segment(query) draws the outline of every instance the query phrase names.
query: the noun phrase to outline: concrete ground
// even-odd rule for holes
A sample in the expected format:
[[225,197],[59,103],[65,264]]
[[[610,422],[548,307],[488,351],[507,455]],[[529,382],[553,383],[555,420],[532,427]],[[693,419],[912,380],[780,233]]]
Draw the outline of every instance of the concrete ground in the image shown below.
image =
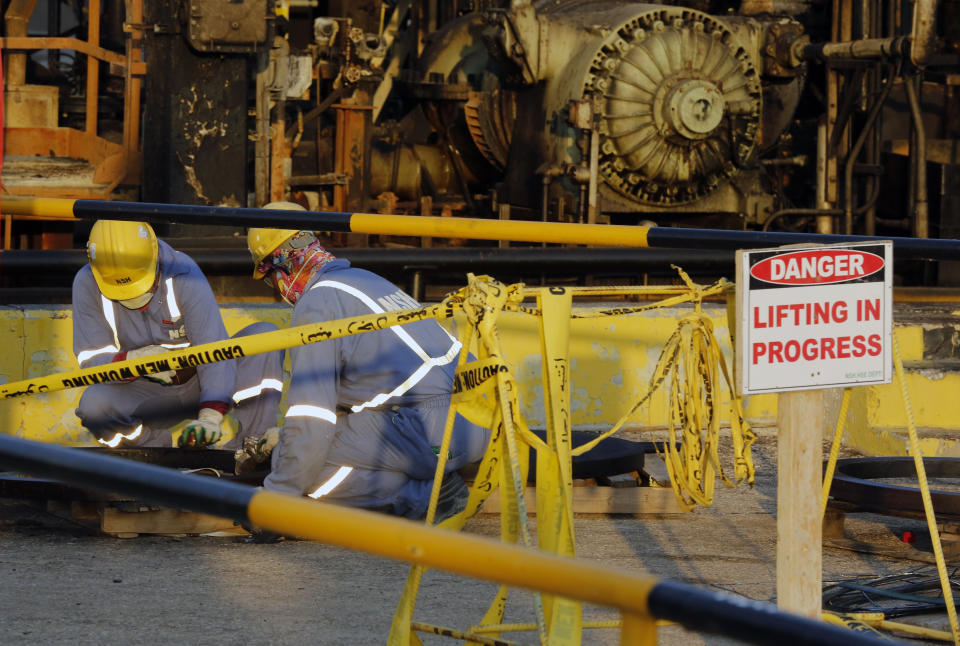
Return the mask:
[[[0,499],[0,644],[272,644],[384,644],[409,566],[321,544],[298,541],[267,545],[242,544],[229,537],[177,537],[143,536],[129,540],[96,536],[17,501]],[[755,446],[757,480],[755,488],[718,489],[715,506],[688,514],[648,518],[592,516],[576,519],[577,555],[621,571],[649,574],[701,585],[758,600],[773,601],[776,588],[776,442],[769,430]],[[462,629],[479,622],[497,586],[431,570],[423,579],[415,615],[417,621]],[[918,564],[910,561],[829,548],[823,554],[823,581],[886,575]],[[847,536],[895,548],[904,528],[923,533],[923,523],[852,514],[847,521]],[[669,627],[660,630],[660,645],[729,644],[728,640]],[[532,622],[531,594],[517,590],[508,603],[507,622]],[[497,537],[499,519],[487,516],[472,520],[465,531]],[[616,630],[585,630],[583,644],[618,644]],[[605,608],[585,607],[586,619],[616,619],[616,613]],[[523,644],[538,643],[534,633],[504,634]],[[424,644],[453,644],[454,639],[423,636]],[[933,621],[945,628],[945,617]]]

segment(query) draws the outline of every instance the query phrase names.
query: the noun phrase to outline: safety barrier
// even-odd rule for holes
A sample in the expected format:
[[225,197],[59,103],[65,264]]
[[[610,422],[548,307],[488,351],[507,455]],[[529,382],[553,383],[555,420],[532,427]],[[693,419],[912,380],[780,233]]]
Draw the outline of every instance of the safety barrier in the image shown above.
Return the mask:
[[604,225],[450,217],[411,216],[321,211],[297,211],[219,206],[175,205],[152,203],[6,196],[0,196],[0,210],[5,213],[91,220],[100,219],[130,220],[163,223],[203,224],[236,227],[260,227],[297,228],[306,230],[416,236],[634,247],[654,247],[696,249],[743,249],[811,242],[824,244],[892,240],[897,258],[954,260],[960,252],[960,240],[945,239],[816,234],[615,225]]
[[389,558],[440,569],[473,578],[497,582],[614,608],[622,612],[621,644],[656,644],[656,618],[673,621],[691,630],[736,638],[750,644],[812,646],[878,646],[888,643],[860,633],[778,611],[773,606],[680,583],[627,574],[587,562],[502,543],[484,537],[462,534],[376,513],[332,505],[201,476],[0,434],[0,466],[41,477],[47,477],[82,487],[123,494],[157,504],[224,517],[286,535],[315,540]]
[[[482,504],[485,494],[500,484],[505,509],[503,539],[531,546],[522,487],[526,480],[526,443],[537,448],[538,475],[543,468],[549,496],[538,496],[538,521],[551,529],[539,536],[541,548],[572,555],[572,510],[570,502],[570,465],[568,388],[569,374],[563,333],[543,331],[541,335],[548,422],[548,442],[537,440],[525,427],[517,409],[514,383],[500,360],[492,312],[507,310],[522,312],[523,290],[475,280],[468,291],[447,299],[438,306],[297,328],[251,338],[251,351],[234,340],[221,347],[213,343],[164,355],[169,364],[159,364],[156,357],[113,364],[110,370],[75,371],[60,376],[59,386],[42,378],[8,385],[0,395],[11,397],[161,371],[173,367],[224,359],[379,329],[427,317],[448,318],[459,307],[474,323],[466,330],[457,372],[465,385],[469,369],[485,377],[456,392],[438,462],[436,482],[440,481],[454,413],[458,412],[495,430],[466,510],[443,524],[457,528]],[[493,221],[486,220],[414,218],[346,213],[319,213],[68,200],[21,200],[4,198],[4,208],[25,211],[41,208],[80,218],[107,218],[169,222],[187,218],[194,223],[238,225],[242,223],[321,230],[634,246],[705,246],[715,248],[755,247],[804,241],[833,242],[872,239],[859,236],[824,236]],[[708,326],[695,316],[680,324],[676,338],[667,344],[648,394],[668,380],[686,454],[666,455],[672,483],[685,504],[710,504],[715,467],[727,484],[716,453],[717,417],[710,408],[719,397],[714,385],[731,382]],[[536,628],[543,643],[579,643],[579,605],[570,600],[583,598],[581,594],[564,596],[545,586],[544,591],[558,596],[536,599]],[[389,644],[414,644],[412,610],[422,568],[430,563],[410,558],[414,564],[391,631]],[[896,238],[898,257],[952,258],[960,245],[958,241]],[[737,410],[738,399],[731,392],[736,480],[752,478],[749,450],[751,435]],[[570,317],[570,295],[563,290],[543,290],[538,293],[541,320]],[[643,618],[632,608],[624,608],[623,636],[649,639]],[[506,579],[482,623],[499,629],[506,596]],[[707,291],[684,278],[693,296],[680,297],[697,304]],[[467,350],[475,341],[481,349],[477,363],[465,366]],[[435,486],[427,514],[427,524],[431,524],[438,494]],[[479,406],[480,398],[496,401],[496,406]],[[644,308],[620,308],[617,313],[637,312]],[[698,403],[689,411],[682,408],[691,399]]]
[[[670,382],[668,405],[672,415],[664,456],[675,493],[685,507],[712,504],[715,474],[729,486],[735,486],[724,474],[718,454],[720,374],[725,378],[730,404],[735,480],[753,482],[753,466],[749,448],[755,438],[744,419],[710,322],[699,309],[704,297],[723,295],[731,287],[725,280],[708,287],[696,285],[680,270],[685,287],[553,288],[525,290],[519,285],[506,286],[484,277],[468,276],[468,286],[458,293],[458,306],[469,320],[460,337],[462,350],[455,375],[453,405],[448,416],[434,481],[441,482],[455,413],[493,431],[464,510],[440,525],[458,530],[476,513],[492,491],[499,490],[501,498],[501,539],[532,546],[524,493],[528,470],[528,446],[537,449],[537,544],[544,550],[573,557],[574,546],[571,457],[584,453],[618,431],[629,417],[665,382]],[[683,302],[694,303],[694,312],[683,318],[662,353],[647,391],[612,428],[575,450],[572,446],[570,428],[569,322],[571,318],[630,314]],[[546,442],[531,434],[523,420],[511,371],[502,363],[497,327],[498,314],[507,309],[539,317],[544,399],[547,416]],[[535,627],[542,643],[579,644],[582,625],[581,604],[569,598],[534,595]],[[394,618],[388,645],[410,646],[415,602],[424,568],[415,565],[410,572]],[[586,313],[572,311],[572,295],[668,296],[655,303]],[[481,622],[492,629],[501,628],[509,589],[502,584]],[[435,485],[425,521],[431,525],[439,491]],[[523,307],[522,302],[532,292],[537,296],[537,308]],[[476,345],[477,361],[464,365],[468,349]],[[675,429],[679,428],[683,441],[677,449]]]
[[[439,454],[435,482],[442,481],[454,417],[458,413],[493,432],[464,511],[443,523],[444,527],[460,529],[493,491],[500,491],[502,540],[533,545],[524,496],[530,447],[537,449],[537,545],[556,554],[574,556],[571,457],[585,452],[620,429],[626,420],[665,383],[669,383],[668,405],[673,417],[665,452],[671,483],[683,505],[711,504],[715,474],[731,487],[734,483],[725,476],[718,457],[721,377],[726,381],[726,397],[730,401],[735,480],[752,482],[753,468],[749,448],[755,437],[745,423],[709,319],[699,309],[704,298],[722,296],[731,288],[725,281],[707,287],[696,285],[681,271],[685,287],[536,288],[501,284],[487,277],[468,276],[468,285],[433,307],[387,312],[303,326],[182,349],[161,354],[11,383],[0,387],[0,396],[9,398],[110,381],[223,360],[375,330],[428,318],[448,318],[461,311],[468,320],[460,335],[461,350],[455,375],[453,400]],[[617,424],[593,441],[573,449],[570,430],[569,322],[572,318],[621,316],[682,303],[694,303],[694,311],[682,320],[661,355],[649,387]],[[502,310],[539,317],[547,424],[546,442],[531,434],[521,415],[515,380],[502,358],[496,320]],[[567,598],[537,596],[535,606],[541,642],[580,643],[581,605]],[[395,617],[390,644],[407,645],[422,568],[412,568]],[[630,307],[585,311],[572,309],[573,294],[592,296],[660,296],[662,300]],[[494,627],[502,622],[508,588],[502,587],[481,623]],[[427,525],[432,523],[439,490],[435,485],[427,512]],[[537,307],[525,306],[523,300],[536,295]],[[467,362],[468,351],[475,347],[476,361]]]

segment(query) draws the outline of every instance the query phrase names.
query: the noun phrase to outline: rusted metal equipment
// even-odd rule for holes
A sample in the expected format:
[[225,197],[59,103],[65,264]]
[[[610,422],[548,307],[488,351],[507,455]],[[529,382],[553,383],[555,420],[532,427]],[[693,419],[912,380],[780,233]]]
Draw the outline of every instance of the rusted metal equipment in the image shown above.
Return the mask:
[[[919,0],[908,7],[899,0],[752,0],[736,3],[677,0],[665,4],[599,0],[436,2],[417,0],[334,3],[201,0],[148,4],[98,0],[76,27],[86,38],[67,38],[53,23],[34,29],[49,35],[27,37],[25,25],[36,3],[20,0],[7,11],[8,156],[4,181],[8,194],[123,197],[140,201],[251,206],[288,198],[316,211],[369,211],[507,220],[666,225],[691,227],[954,237],[959,226],[955,184],[960,38],[957,3]],[[71,76],[72,96],[65,96],[25,52],[70,48],[88,58]],[[459,237],[334,234],[339,246],[460,246]],[[916,282],[953,284],[955,268],[917,269]],[[103,114],[115,101],[123,76],[123,133]],[[18,225],[18,231],[55,231],[65,237],[66,224]],[[186,222],[171,229],[171,235],[190,237],[201,233]],[[7,234],[5,247],[39,245]],[[17,119],[44,117],[43,132]],[[71,188],[68,182],[82,170],[87,179]],[[69,119],[83,126],[72,131],[59,123]],[[138,152],[141,112],[144,153]]]
[[[873,457],[869,458],[851,458],[838,460],[830,491],[830,499],[824,517],[824,544],[831,547],[918,561],[932,562],[935,558],[928,548],[918,549],[906,541],[891,545],[885,542],[866,541],[845,537],[844,532],[845,516],[849,513],[869,513],[921,521],[926,517],[920,487],[910,485],[917,480],[916,466],[912,457]],[[951,563],[960,555],[960,489],[931,488],[930,492],[943,554]],[[960,458],[924,457],[923,463],[927,478],[950,481],[960,479]]]
[[[123,53],[101,47],[101,1],[91,0],[87,8],[88,20],[86,40],[64,37],[29,37],[26,28],[36,4],[36,0],[21,0],[10,5],[5,15],[8,35],[0,40],[4,52],[9,52],[4,88],[5,94],[5,193],[17,194],[108,198],[119,184],[138,184],[140,180],[140,157],[139,148],[141,79],[147,72],[142,58],[142,0],[127,2],[127,16],[130,32]],[[85,88],[85,119],[83,130],[59,126],[60,100],[58,86],[26,83],[27,52],[47,49],[72,50],[87,57]],[[107,64],[113,73],[121,75],[123,82],[123,120],[121,137],[106,139],[100,129],[98,117],[102,93],[100,72],[101,64]],[[31,175],[52,175],[60,181],[13,181],[21,158],[35,156],[46,161],[43,171],[32,170]],[[69,166],[72,160],[86,160],[89,165],[83,174],[58,172],[60,162]]]
[[[838,460],[830,493],[833,501],[853,505],[862,510],[883,514],[923,514],[920,488],[899,484],[884,483],[877,480],[896,478],[916,478],[916,470],[912,457],[876,457],[872,458],[852,458]],[[960,521],[960,491],[952,491],[931,489],[931,496],[939,519]],[[925,457],[924,464],[928,477],[960,479],[960,458]]]

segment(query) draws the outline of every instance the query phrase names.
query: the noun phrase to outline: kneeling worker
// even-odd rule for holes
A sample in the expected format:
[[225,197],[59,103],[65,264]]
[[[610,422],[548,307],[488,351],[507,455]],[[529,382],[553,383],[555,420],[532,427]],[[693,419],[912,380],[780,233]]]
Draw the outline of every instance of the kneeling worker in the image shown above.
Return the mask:
[[[228,339],[217,302],[204,274],[193,260],[157,238],[149,224],[143,222],[100,220],[93,225],[87,247],[89,263],[78,272],[73,283],[73,348],[82,369],[127,359],[157,355],[176,349]],[[276,423],[282,389],[282,351],[201,365],[178,371],[165,371],[125,381],[88,385],[75,412],[83,424],[104,446],[172,446],[169,428],[187,419],[191,420],[181,433],[180,446],[206,447],[221,439],[224,416],[232,406],[239,428],[236,436],[225,448],[239,446],[247,435],[259,436]],[[241,331],[236,337],[274,329],[269,323],[255,323]]]
[[[355,507],[374,509],[414,519],[422,518],[426,512],[451,398],[452,382],[461,344],[432,319],[292,348],[288,406],[271,458],[272,470],[263,483],[266,488]],[[255,263],[254,277],[266,279],[293,308],[291,327],[420,306],[414,299],[382,277],[332,256],[309,230],[250,229],[247,240]],[[467,489],[456,470],[483,457],[490,432],[457,415],[435,522],[461,510],[466,504]],[[301,209],[298,205],[283,203],[273,208]]]

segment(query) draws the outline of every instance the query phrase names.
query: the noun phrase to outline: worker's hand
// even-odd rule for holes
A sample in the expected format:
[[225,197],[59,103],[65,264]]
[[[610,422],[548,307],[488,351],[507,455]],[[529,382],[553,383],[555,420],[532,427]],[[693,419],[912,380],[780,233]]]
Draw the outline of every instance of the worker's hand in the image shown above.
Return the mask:
[[256,452],[263,462],[269,458],[273,450],[279,442],[279,438],[280,427],[273,427],[268,429],[258,441],[256,447]]
[[204,448],[217,442],[222,436],[221,426],[224,416],[218,411],[211,408],[203,408],[199,411],[197,419],[188,423],[181,434],[178,443],[181,448]]
[[[169,349],[159,345],[151,345],[131,350],[127,352],[126,358],[131,359],[136,359],[159,354],[169,352]],[[146,374],[147,378],[153,381],[167,385],[172,384],[176,373],[172,370]]]
[[279,441],[279,427],[272,427],[266,431],[262,437],[258,438],[250,437],[244,438],[243,446],[235,451],[235,474],[251,473],[259,469],[261,465],[269,460],[272,451]]

